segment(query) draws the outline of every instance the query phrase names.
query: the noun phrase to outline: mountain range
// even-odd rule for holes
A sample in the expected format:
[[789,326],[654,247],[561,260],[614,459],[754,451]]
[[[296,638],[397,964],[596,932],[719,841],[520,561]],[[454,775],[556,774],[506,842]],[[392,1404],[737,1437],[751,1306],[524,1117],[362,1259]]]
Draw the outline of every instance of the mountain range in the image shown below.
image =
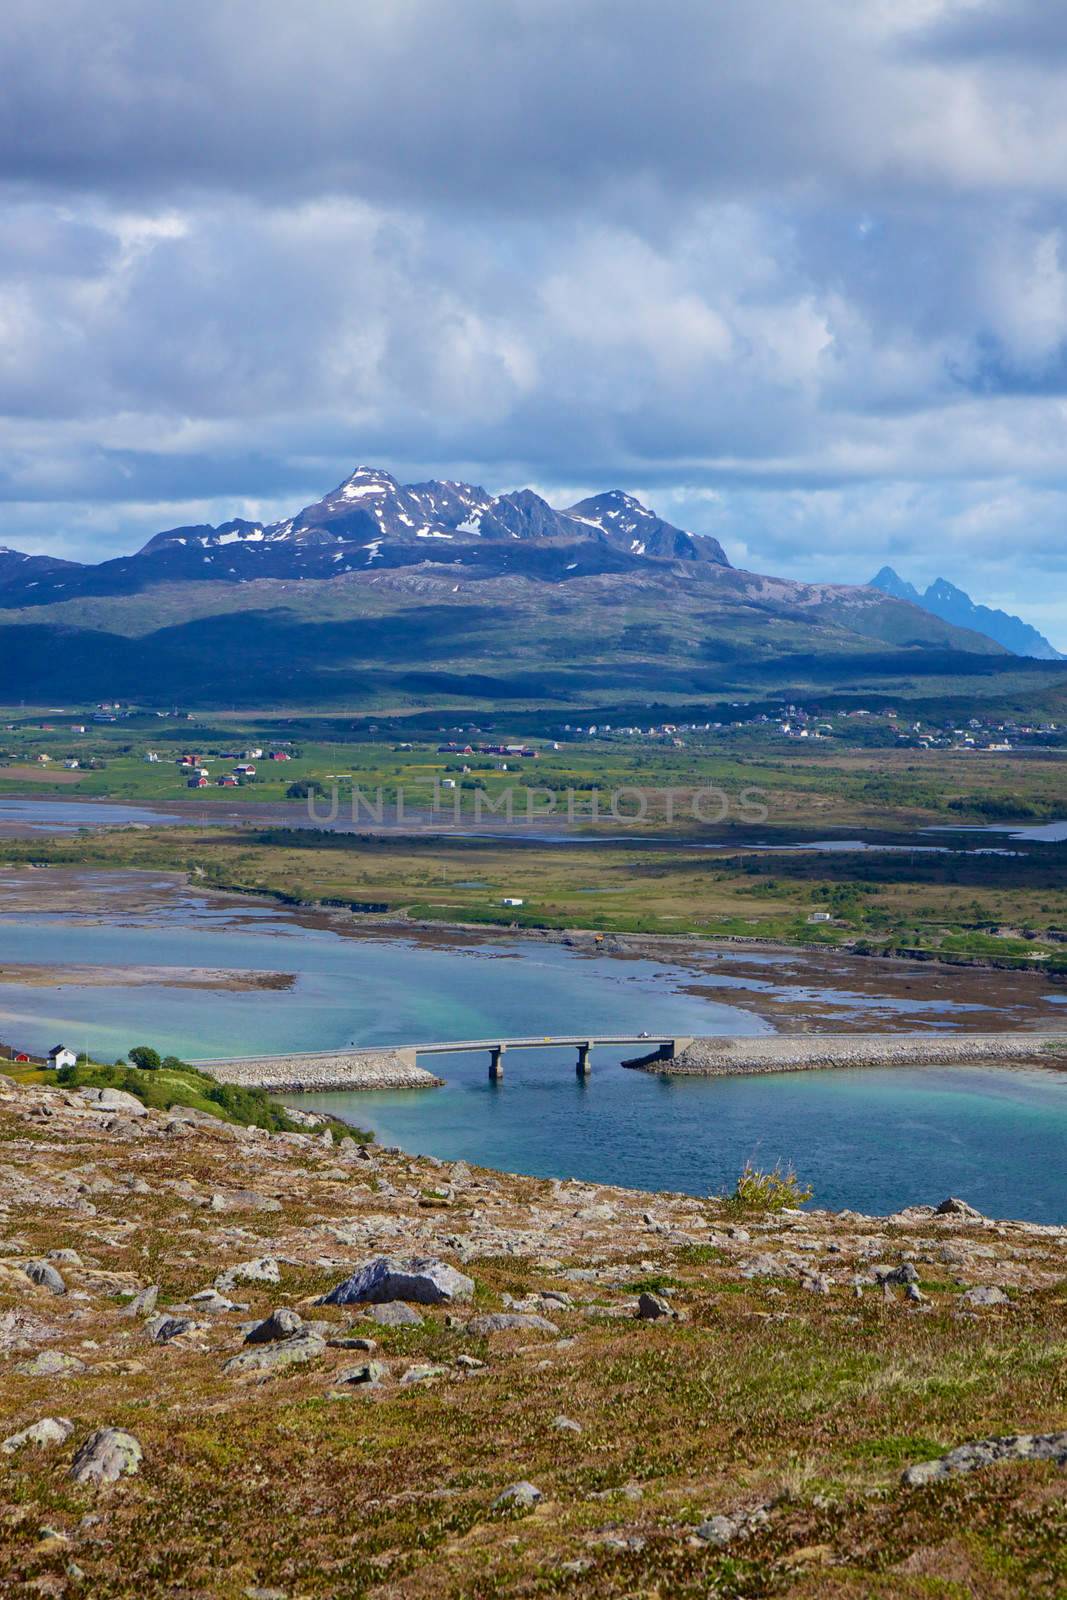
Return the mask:
[[1004,645],[879,587],[799,582],[735,569],[717,540],[673,526],[623,490],[610,490],[558,510],[530,489],[494,496],[476,486],[446,480],[403,485],[385,471],[362,465],[329,494],[282,521],[183,526],[158,533],[136,553],[91,565],[0,550],[0,644],[5,702],[105,698],[188,705],[414,705],[461,699],[591,703],[662,696],[714,696],[841,683],[851,692],[877,682],[895,694],[930,678],[996,680],[1012,659]]
[[922,593],[888,566],[883,566],[871,581],[871,586],[882,592],[920,607],[952,624],[981,634],[1001,645],[1016,655],[1046,660],[1056,660],[1064,658],[1040,632],[1015,615],[974,602],[969,595],[944,578],[938,578]]
[[447,480],[402,486],[387,472],[362,465],[332,492],[290,518],[268,525],[235,518],[218,526],[184,526],[158,533],[137,553],[88,566],[0,549],[0,606],[47,604],[75,596],[132,593],[161,582],[198,581],[246,582],[255,579],[331,579],[346,573],[416,567],[430,562],[465,568],[464,576],[524,575],[557,582],[574,574],[638,571],[644,563],[670,561],[729,565],[719,541],[675,528],[620,490],[598,495],[559,511],[529,489],[494,497],[479,487]]

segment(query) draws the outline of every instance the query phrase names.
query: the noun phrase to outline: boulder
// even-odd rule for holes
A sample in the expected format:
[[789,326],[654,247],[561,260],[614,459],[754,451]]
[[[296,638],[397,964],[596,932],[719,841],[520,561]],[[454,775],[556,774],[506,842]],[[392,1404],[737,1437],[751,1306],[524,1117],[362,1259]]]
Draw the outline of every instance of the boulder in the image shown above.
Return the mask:
[[148,1108],[133,1094],[111,1087],[102,1088],[85,1088],[80,1091],[83,1097],[102,1111],[118,1112],[137,1117],[144,1117],[148,1115]]
[[371,1387],[380,1385],[386,1370],[380,1362],[372,1361],[360,1365],[345,1369],[336,1375],[333,1381],[337,1384]]
[[983,1214],[966,1202],[956,1197],[949,1196],[935,1208],[935,1215],[951,1215],[983,1220]]
[[494,1509],[502,1508],[513,1509],[526,1509],[534,1507],[542,1498],[542,1491],[529,1481],[520,1481],[510,1485],[501,1492],[493,1503]]
[[657,1320],[674,1316],[672,1308],[666,1299],[659,1295],[643,1291],[639,1296],[636,1314],[637,1318],[643,1320]]
[[45,1350],[34,1357],[18,1364],[14,1370],[21,1375],[35,1377],[65,1377],[75,1375],[85,1370],[85,1363],[80,1359],[57,1350]]
[[288,1307],[280,1307],[272,1311],[267,1318],[260,1322],[246,1334],[244,1342],[251,1345],[266,1344],[292,1338],[299,1334],[303,1328],[302,1319],[296,1311]]
[[229,1375],[258,1371],[265,1372],[291,1364],[306,1363],[322,1355],[326,1348],[325,1340],[316,1334],[305,1332],[294,1337],[250,1348],[230,1358],[223,1366],[223,1373]]
[[56,1295],[61,1295],[67,1292],[66,1283],[57,1269],[50,1261],[37,1260],[26,1263],[23,1268],[26,1275],[32,1282]]
[[403,1261],[386,1257],[379,1257],[363,1265],[321,1299],[323,1304],[380,1303],[394,1301],[413,1301],[422,1305],[470,1299],[474,1291],[474,1281],[437,1258],[414,1258]]
[[921,1486],[944,1477],[974,1470],[1003,1461],[1034,1460],[1052,1461],[1060,1465],[1067,1465],[1067,1431],[1043,1435],[1000,1436],[967,1443],[956,1448],[940,1458],[920,1463],[906,1469],[902,1476],[902,1483],[912,1487]]
[[913,1264],[908,1261],[894,1267],[879,1265],[873,1267],[872,1271],[876,1281],[880,1283],[902,1286],[917,1283],[919,1279],[919,1273]]
[[12,1454],[27,1446],[43,1448],[64,1442],[74,1430],[74,1423],[69,1419],[61,1417],[46,1417],[4,1440],[0,1444],[0,1450],[8,1454]]
[[112,1428],[104,1428],[96,1431],[88,1438],[75,1455],[69,1475],[75,1482],[103,1484],[114,1482],[121,1476],[135,1474],[139,1469],[142,1458],[142,1447],[133,1435],[123,1430]]
[[154,1343],[163,1344],[196,1330],[199,1325],[191,1318],[161,1314],[146,1323],[145,1330]]
[[218,1274],[214,1281],[215,1288],[226,1293],[239,1282],[277,1284],[280,1280],[280,1271],[277,1259],[269,1256],[235,1265]]
[[1011,1305],[1010,1297],[1000,1288],[995,1286],[974,1286],[959,1296],[961,1305],[969,1307],[985,1307],[1003,1305]]
[[369,1307],[363,1314],[365,1319],[373,1321],[381,1326],[401,1327],[410,1326],[422,1326],[424,1319],[412,1307],[401,1301],[395,1301]]
[[120,1314],[125,1317],[149,1316],[154,1312],[159,1292],[157,1285],[150,1285],[138,1291],[123,1309]]
[[544,1317],[536,1314],[511,1312],[483,1314],[474,1318],[467,1324],[467,1331],[476,1337],[485,1337],[495,1333],[508,1331],[539,1332],[558,1335],[559,1330],[556,1324]]
[[211,1210],[218,1213],[244,1210],[277,1212],[282,1209],[280,1201],[253,1190],[242,1189],[224,1192],[220,1191],[213,1194],[210,1201]]

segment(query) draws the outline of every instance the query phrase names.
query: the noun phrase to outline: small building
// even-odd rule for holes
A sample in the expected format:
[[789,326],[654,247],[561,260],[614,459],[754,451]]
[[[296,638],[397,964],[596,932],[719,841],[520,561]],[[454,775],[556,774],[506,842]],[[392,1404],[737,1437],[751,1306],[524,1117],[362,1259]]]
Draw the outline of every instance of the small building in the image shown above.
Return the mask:
[[809,924],[826,923],[832,921],[832,916],[830,912],[821,910],[811,912],[806,919]]
[[208,779],[200,774],[187,780],[187,787],[194,789],[200,789],[208,786]]
[[502,904],[504,907],[517,908],[524,906],[524,899],[517,897],[503,897]]
[[78,1061],[75,1052],[62,1045],[57,1045],[49,1050],[47,1057],[47,1066],[57,1069],[69,1066],[74,1067]]
[[153,751],[147,751],[143,758],[145,762],[154,764],[159,762],[159,754]]
[[238,786],[238,780],[232,775],[221,776],[217,781],[217,785],[221,787],[234,787]]
[[291,759],[290,753],[279,750],[270,752],[269,757],[270,761],[287,761]]

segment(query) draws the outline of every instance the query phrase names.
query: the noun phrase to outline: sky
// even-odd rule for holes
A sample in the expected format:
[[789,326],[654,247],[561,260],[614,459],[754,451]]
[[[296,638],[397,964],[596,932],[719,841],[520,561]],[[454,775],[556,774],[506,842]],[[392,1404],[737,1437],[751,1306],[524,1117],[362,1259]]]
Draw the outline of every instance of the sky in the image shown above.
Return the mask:
[[886,561],[920,585],[944,574],[982,601],[1020,612],[1067,651],[1067,8],[1045,0],[303,0],[7,0],[0,11],[0,544],[81,559],[104,560],[177,523],[278,516],[319,497],[364,461],[399,476],[466,478],[496,492],[529,484],[557,505],[615,486],[638,494],[673,522],[718,536],[735,564],[798,578],[862,583]]

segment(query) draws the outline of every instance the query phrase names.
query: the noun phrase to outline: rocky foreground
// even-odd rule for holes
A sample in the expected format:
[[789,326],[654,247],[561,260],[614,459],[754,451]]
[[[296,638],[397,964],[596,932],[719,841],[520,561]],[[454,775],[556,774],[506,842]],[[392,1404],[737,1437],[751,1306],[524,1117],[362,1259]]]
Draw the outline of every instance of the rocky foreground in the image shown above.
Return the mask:
[[118,1091],[16,1087],[0,1077],[0,1390],[0,1588],[5,1594],[209,1597],[582,1595],[1055,1596],[1067,1587],[1066,1229],[987,1220],[956,1199],[881,1219],[816,1211],[740,1216],[714,1201],[504,1176],[331,1139],[329,1132],[267,1134],[189,1113],[149,1111]]

